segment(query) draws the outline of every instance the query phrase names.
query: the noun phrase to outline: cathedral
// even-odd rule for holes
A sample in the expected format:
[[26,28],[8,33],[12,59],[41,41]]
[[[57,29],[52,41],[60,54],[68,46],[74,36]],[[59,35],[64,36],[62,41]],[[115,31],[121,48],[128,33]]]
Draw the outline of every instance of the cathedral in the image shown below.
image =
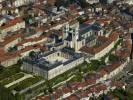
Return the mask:
[[85,39],[80,36],[79,29],[79,23],[76,23],[71,26],[68,24],[66,24],[63,30],[64,30],[63,35],[64,43],[66,47],[68,47],[72,48],[76,51],[77,51],[84,46],[85,46]]
[[79,51],[80,49],[86,45],[92,46],[96,43],[97,37],[98,36],[103,36],[103,28],[101,27],[102,26],[96,23],[91,24],[91,25],[87,23],[79,24],[78,22],[74,22],[71,26],[71,24],[66,24],[64,28],[63,29],[63,37],[64,45],[67,47],[73,48],[75,51]]

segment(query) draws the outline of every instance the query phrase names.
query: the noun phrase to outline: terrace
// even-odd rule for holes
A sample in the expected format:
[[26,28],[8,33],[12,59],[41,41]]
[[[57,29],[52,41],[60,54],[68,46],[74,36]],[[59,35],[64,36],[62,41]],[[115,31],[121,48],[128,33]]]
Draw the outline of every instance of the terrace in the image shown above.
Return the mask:
[[2,81],[2,80],[7,78],[20,72],[20,65],[18,64],[16,65],[14,65],[8,68],[3,68],[0,73],[0,81]]
[[15,84],[8,88],[11,90],[14,90],[18,92],[19,92],[27,88],[28,88],[33,85],[37,83],[43,79],[39,77],[32,77],[28,78],[22,81],[17,84]]
[[21,78],[24,77],[24,73],[16,73],[16,74],[2,80],[0,82],[2,85],[6,85]]

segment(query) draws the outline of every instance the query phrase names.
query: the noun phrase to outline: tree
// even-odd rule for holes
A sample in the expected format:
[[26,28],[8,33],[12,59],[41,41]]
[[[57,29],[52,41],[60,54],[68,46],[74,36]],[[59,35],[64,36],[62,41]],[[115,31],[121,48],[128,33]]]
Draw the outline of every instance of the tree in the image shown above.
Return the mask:
[[53,93],[53,90],[51,82],[48,80],[46,80],[46,83],[47,89],[49,93]]
[[0,83],[0,100],[16,100],[15,97],[15,95],[14,97],[10,90],[6,88],[2,85]]
[[78,72],[81,73],[82,71],[81,65],[79,68],[78,66]]
[[23,64],[22,63],[22,60],[20,58],[17,63],[19,65]]
[[44,89],[43,92],[45,94],[47,94],[47,89]]
[[81,73],[79,72],[77,72],[76,75],[76,80],[80,82],[82,81],[83,77]]
[[115,62],[119,60],[119,57],[115,56],[117,55],[111,54],[109,56],[109,61],[111,62]]
[[0,65],[0,72],[3,71],[4,68],[2,68],[4,67]]
[[81,7],[84,8],[86,8],[89,4],[85,1],[87,0],[78,0]]
[[[67,4],[67,1],[63,0],[56,0],[55,5],[58,9],[60,6],[67,6],[64,4]],[[70,0],[68,0],[68,1],[69,1]]]
[[102,59],[103,60],[98,61],[100,60],[91,60],[89,65],[88,63],[88,67],[90,71],[95,71],[102,67],[102,66],[106,65],[104,60]]
[[106,65],[105,60],[100,60],[100,65]]
[[97,70],[99,68],[100,64],[101,63],[97,60],[91,60],[91,62],[90,66],[91,70]]
[[16,93],[15,96],[16,99],[14,100],[24,100],[24,97],[21,93],[21,95],[18,93]]
[[32,50],[29,54],[30,57],[33,57],[35,54],[34,50],[33,52]]

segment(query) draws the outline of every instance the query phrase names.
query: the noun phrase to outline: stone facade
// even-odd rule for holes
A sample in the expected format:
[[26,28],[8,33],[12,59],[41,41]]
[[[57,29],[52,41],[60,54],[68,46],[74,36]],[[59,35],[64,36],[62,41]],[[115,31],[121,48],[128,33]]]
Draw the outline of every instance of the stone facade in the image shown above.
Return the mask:
[[[26,60],[24,62],[21,68],[23,69],[21,70],[25,70],[33,73],[36,75],[38,75],[44,77],[46,79],[51,79],[71,69],[75,67],[84,62],[84,57],[79,55],[80,56],[74,57],[79,54],[76,54],[70,55],[69,52],[65,52],[65,53],[61,51],[53,51],[55,52],[50,52],[50,53],[43,56],[42,54],[42,58],[39,59],[44,59],[38,62],[40,63],[44,61],[46,61],[46,63],[45,64],[47,63],[48,65],[43,65],[45,66],[41,65],[33,64],[33,62]],[[63,57],[68,60],[66,60],[62,61],[64,60],[58,61],[57,57],[59,56]],[[54,61],[52,60],[55,59]]]

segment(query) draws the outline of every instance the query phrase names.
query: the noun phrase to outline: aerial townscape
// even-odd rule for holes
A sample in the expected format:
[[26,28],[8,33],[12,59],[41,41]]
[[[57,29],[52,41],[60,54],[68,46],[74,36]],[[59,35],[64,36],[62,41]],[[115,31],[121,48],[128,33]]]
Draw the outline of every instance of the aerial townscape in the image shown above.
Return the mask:
[[0,100],[133,100],[133,0],[0,0]]

